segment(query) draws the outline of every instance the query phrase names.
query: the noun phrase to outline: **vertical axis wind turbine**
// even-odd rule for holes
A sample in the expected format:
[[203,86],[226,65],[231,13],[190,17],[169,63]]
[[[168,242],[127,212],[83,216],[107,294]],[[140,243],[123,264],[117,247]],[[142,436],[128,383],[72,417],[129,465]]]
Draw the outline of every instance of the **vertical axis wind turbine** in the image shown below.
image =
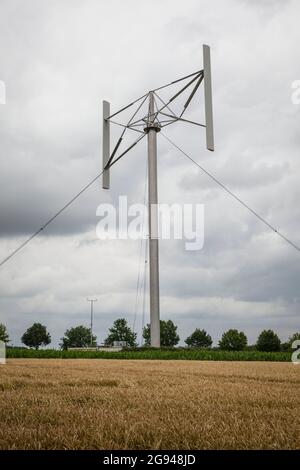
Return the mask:
[[[158,234],[158,199],[157,176],[157,135],[162,128],[177,122],[182,122],[206,128],[206,146],[208,150],[214,151],[214,142],[213,123],[210,48],[203,44],[203,69],[152,90],[127,105],[115,113],[110,114],[110,103],[103,100],[103,155],[103,176],[102,185],[103,189],[110,189],[110,168],[136,145],[147,135],[148,141],[148,197],[149,251],[150,307],[150,321],[151,347],[160,347],[160,306],[159,283],[159,257]],[[202,82],[204,83],[205,125],[184,118],[183,116]],[[158,93],[160,91],[183,81],[185,85],[165,102]],[[112,151],[110,151],[110,123],[123,127],[122,132]],[[124,135],[127,130],[133,131],[141,135],[128,147],[119,154]],[[187,90],[191,90],[178,116],[169,106]],[[112,118],[137,105],[133,114],[128,121],[124,123],[117,122]],[[143,106],[148,107],[143,115]],[[137,118],[139,112],[143,117]]]

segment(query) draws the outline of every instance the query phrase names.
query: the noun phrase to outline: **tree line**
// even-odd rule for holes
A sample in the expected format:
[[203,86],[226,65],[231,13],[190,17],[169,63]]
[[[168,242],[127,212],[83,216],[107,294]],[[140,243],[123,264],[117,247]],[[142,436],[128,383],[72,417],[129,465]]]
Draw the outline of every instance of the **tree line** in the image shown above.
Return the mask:
[[[292,335],[287,342],[282,343],[277,334],[271,329],[261,331],[254,346],[248,346],[248,341],[245,333],[236,329],[230,329],[224,333],[218,343],[218,348],[222,350],[235,351],[241,351],[247,349],[255,349],[259,351],[268,351],[272,352],[281,351],[289,351],[292,347],[292,343],[296,340],[300,340],[300,334],[299,332]],[[61,349],[97,346],[97,337],[93,335],[92,338],[90,329],[82,325],[79,325],[66,330],[60,344]],[[114,321],[104,342],[104,346],[111,346],[117,341],[125,342],[127,347],[134,348],[138,346],[137,341],[137,334],[129,327],[127,322],[123,317]],[[21,338],[22,343],[28,347],[38,349],[42,346],[48,346],[51,342],[51,336],[46,327],[40,323],[35,323],[25,331]],[[177,326],[170,320],[160,320],[161,347],[171,347],[178,345],[180,338],[177,332]],[[184,340],[187,348],[207,349],[212,348],[213,341],[211,336],[203,329],[196,328],[193,333]],[[144,341],[143,346],[150,347],[150,323],[143,328],[143,337]],[[10,341],[6,326],[0,323],[0,340],[8,344]]]

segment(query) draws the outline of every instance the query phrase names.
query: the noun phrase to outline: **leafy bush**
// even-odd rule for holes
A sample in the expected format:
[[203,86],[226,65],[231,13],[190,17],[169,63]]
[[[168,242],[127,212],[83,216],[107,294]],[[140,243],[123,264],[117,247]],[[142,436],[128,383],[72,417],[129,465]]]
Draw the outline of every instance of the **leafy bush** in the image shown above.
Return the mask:
[[[177,326],[170,320],[166,321],[162,320],[160,320],[160,338],[161,346],[167,346],[171,347],[177,345],[180,339],[177,333]],[[143,337],[145,341],[145,345],[150,345],[150,324],[147,324],[143,331]]]
[[40,346],[45,346],[51,343],[51,337],[47,330],[46,326],[45,326],[40,323],[34,323],[31,327],[26,330],[21,339],[22,343],[31,348],[39,349]]
[[109,330],[109,334],[105,340],[105,345],[110,346],[108,345],[112,345],[116,341],[120,341],[118,342],[124,341],[130,347],[136,346],[136,340],[137,334],[132,331],[125,319],[116,319],[112,326]]
[[235,329],[231,329],[224,333],[223,334],[221,339],[219,342],[219,346],[221,350],[234,351],[241,351],[245,349],[247,345],[247,338],[243,331],[239,332]]
[[272,352],[279,351],[280,351],[281,342],[279,338],[276,333],[272,330],[263,330],[260,334],[257,341],[256,346],[258,351]]
[[63,338],[61,338],[62,342],[60,345],[62,349],[66,349],[71,348],[96,346],[96,336],[91,336],[91,330],[83,325],[79,325],[79,326],[68,329],[65,333]]
[[288,351],[292,351],[292,350],[291,346],[289,342],[283,342],[285,343],[281,343],[280,350],[283,351],[287,352]]
[[5,325],[0,323],[0,340],[4,342],[4,343],[8,343],[9,341],[9,336]]
[[300,340],[300,332],[296,332],[298,333],[294,333],[291,337],[290,335],[289,340],[288,342],[290,346],[290,349],[292,349],[292,346],[295,341]]
[[195,348],[210,348],[212,344],[212,339],[210,335],[203,329],[201,330],[197,328],[185,341],[188,347]]

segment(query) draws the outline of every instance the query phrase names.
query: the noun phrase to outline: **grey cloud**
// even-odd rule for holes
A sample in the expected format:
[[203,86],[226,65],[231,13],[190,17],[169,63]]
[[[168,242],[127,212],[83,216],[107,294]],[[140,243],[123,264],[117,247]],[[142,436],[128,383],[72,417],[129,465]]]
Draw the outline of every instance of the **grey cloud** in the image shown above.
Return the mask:
[[[108,99],[115,110],[150,89],[201,67],[201,45],[208,42],[212,47],[212,56],[216,151],[213,155],[205,150],[204,130],[179,124],[166,128],[165,133],[289,237],[299,244],[299,110],[291,101],[291,82],[300,77],[297,47],[299,43],[299,4],[295,1],[204,1],[156,1],[160,14],[142,2],[133,1],[129,6],[120,0],[79,2],[73,0],[57,1],[11,0],[0,2],[0,25],[1,79],[7,83],[7,105],[0,105],[0,141],[1,195],[0,254],[2,258],[43,223],[100,171],[100,119],[102,99]],[[276,328],[283,339],[299,327],[299,281],[298,254],[218,188],[160,136],[159,141],[159,195],[162,202],[205,203],[205,246],[199,253],[185,252],[183,242],[163,241],[161,247],[162,318],[173,318],[178,323],[182,339],[198,326],[207,328],[216,340],[226,328],[235,327],[246,330],[252,342],[261,328]],[[86,297],[93,294],[99,297],[95,327],[101,341],[113,320],[121,315],[133,322],[139,257],[139,241],[98,241],[95,231],[97,206],[101,201],[117,203],[119,194],[128,194],[131,202],[143,202],[145,177],[146,145],[145,140],[112,169],[112,190],[104,192],[97,183],[52,224],[46,232],[1,269],[1,321],[7,324],[14,342],[18,344],[25,327],[37,320],[49,325],[55,346],[65,329],[77,323],[88,323],[89,312]],[[200,92],[189,112],[190,118],[203,122],[203,96]],[[137,324],[140,337],[142,322],[142,306],[139,302]],[[150,317],[147,298],[146,321]],[[117,139],[117,127],[112,136]]]

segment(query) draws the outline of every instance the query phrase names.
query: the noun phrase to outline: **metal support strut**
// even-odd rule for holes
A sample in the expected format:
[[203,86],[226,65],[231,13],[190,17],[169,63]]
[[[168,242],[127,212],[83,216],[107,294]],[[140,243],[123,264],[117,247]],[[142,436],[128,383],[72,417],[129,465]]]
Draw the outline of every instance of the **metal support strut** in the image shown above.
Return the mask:
[[149,228],[149,268],[150,290],[150,321],[151,347],[160,348],[160,313],[159,290],[159,254],[158,231],[158,206],[157,171],[157,134],[160,130],[159,124],[155,123],[154,100],[154,95],[151,91],[149,94],[149,114],[147,126],[144,130],[148,135],[148,206]]

